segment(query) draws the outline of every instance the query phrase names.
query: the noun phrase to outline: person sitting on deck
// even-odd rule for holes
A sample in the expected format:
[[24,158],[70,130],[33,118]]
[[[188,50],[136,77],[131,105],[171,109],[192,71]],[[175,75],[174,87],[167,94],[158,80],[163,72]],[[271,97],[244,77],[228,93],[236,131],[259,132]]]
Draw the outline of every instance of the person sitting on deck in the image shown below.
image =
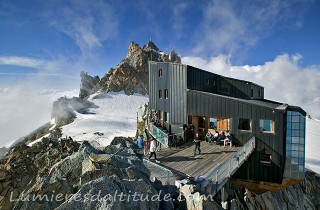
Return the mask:
[[214,134],[212,136],[212,141],[217,141],[219,137],[219,132],[216,130]]
[[229,130],[228,129],[226,139],[224,141],[224,146],[225,148],[227,144],[230,143],[230,147],[232,147],[232,136]]
[[209,130],[206,135],[206,142],[207,142],[211,143],[212,141],[212,135]]
[[227,139],[226,138],[224,131],[222,131],[220,136],[216,142],[217,145],[221,145],[223,140]]

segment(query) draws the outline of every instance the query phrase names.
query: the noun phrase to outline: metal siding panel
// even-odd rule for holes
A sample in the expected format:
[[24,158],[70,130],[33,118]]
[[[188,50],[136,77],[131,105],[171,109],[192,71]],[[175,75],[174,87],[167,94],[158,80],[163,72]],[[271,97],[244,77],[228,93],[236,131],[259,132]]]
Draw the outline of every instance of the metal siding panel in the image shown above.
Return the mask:
[[226,116],[226,103],[225,99],[222,99],[222,108],[221,112],[222,116]]

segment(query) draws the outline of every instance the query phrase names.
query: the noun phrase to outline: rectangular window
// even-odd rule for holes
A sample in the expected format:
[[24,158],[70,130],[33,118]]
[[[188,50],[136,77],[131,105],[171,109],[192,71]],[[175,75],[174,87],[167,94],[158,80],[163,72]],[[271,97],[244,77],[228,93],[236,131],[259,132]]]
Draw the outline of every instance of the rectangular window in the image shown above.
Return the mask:
[[162,98],[162,90],[159,90],[159,98]]
[[249,131],[251,131],[251,121],[250,119],[240,118],[239,119],[238,130]]
[[159,110],[159,120],[163,120],[163,117],[162,112],[163,111]]
[[169,97],[168,93],[168,89],[165,89],[164,95],[165,99],[168,99]]
[[274,133],[274,122],[272,120],[268,120],[260,119],[259,122],[259,132],[262,133],[266,132],[267,133]]
[[267,165],[271,165],[272,163],[272,155],[270,154],[261,153],[260,156],[260,164]]
[[253,97],[253,89],[251,89],[251,97]]
[[169,119],[169,113],[168,112],[164,112],[164,121],[166,122],[170,122],[168,121]]
[[163,74],[162,69],[159,69],[159,77],[162,77]]

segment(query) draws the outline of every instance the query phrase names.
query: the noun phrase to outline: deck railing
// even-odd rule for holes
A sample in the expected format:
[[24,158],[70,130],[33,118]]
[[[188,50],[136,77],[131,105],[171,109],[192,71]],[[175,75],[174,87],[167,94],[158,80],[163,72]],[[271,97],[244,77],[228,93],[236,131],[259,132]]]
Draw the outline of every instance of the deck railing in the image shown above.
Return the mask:
[[168,134],[162,131],[162,130],[151,123],[149,125],[149,132],[152,137],[153,137],[165,147],[168,147],[169,138]]
[[213,183],[212,187],[212,191],[211,191],[213,196],[222,188],[229,179],[240,167],[249,156],[251,154],[255,147],[255,137],[252,137],[249,141],[236,152],[233,156],[226,160],[216,168],[208,175],[205,177],[207,180],[211,180]]
[[159,180],[164,184],[169,185],[174,185],[175,181],[175,176],[172,171],[158,164],[146,159],[143,159],[143,162],[145,166],[149,169],[151,173],[151,177],[155,177]]

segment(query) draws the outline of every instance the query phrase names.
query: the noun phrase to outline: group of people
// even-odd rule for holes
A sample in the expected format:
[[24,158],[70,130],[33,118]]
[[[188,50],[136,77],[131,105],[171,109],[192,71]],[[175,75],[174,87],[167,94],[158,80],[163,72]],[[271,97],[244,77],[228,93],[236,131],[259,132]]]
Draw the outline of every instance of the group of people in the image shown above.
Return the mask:
[[[219,133],[217,129],[213,135],[209,130],[205,138],[207,142],[212,143],[210,142],[214,142],[218,145],[224,145],[225,148],[228,143],[229,143],[231,147],[233,144],[233,139],[232,135],[228,129],[225,134],[224,130]],[[200,144],[201,140],[198,135],[198,133],[196,133],[193,142],[194,140],[194,156],[196,156],[196,152],[198,151],[199,156],[201,153]]]
[[233,139],[232,135],[228,129],[225,134],[224,130],[223,132],[222,130],[220,133],[216,130],[214,134],[212,134],[209,130],[208,133],[206,135],[206,141],[210,143],[213,142],[214,142],[218,145],[222,145],[223,142],[224,147],[229,143],[231,147],[233,144]]
[[[157,146],[156,141],[153,137],[152,140],[150,142],[150,154],[148,160],[150,160],[153,155],[156,161],[156,162],[160,162],[157,159],[156,154]],[[145,141],[143,139],[143,135],[140,135],[136,142],[137,145],[139,149],[140,149],[144,151],[145,147]]]
[[[231,147],[233,144],[233,139],[232,135],[228,129],[226,132],[222,131],[220,133],[216,130],[213,135],[209,130],[205,138],[208,143],[214,142],[218,145],[224,145],[225,148],[228,143],[229,143]],[[193,138],[194,146],[194,156],[196,156],[196,154],[197,150],[199,155],[201,154],[201,150],[200,146],[201,140],[198,135],[198,133],[193,132],[195,131],[194,127],[190,126],[189,126],[188,130],[190,130],[191,137]],[[148,159],[151,159],[154,155],[154,158],[158,163],[156,154],[157,146],[156,141],[153,137],[150,143],[150,154]],[[136,142],[136,143],[138,147],[139,148],[144,151],[145,147],[145,142],[143,139],[143,135],[140,135]]]

